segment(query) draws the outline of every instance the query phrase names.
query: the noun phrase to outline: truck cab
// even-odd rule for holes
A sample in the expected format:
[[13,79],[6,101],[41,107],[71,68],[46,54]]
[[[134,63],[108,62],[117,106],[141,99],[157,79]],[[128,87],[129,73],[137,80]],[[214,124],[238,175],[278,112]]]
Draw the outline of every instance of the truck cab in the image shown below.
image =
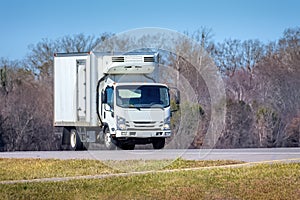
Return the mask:
[[152,143],[155,149],[160,149],[164,147],[166,138],[171,136],[170,123],[170,101],[169,90],[167,86],[159,82],[158,54],[135,54],[133,55],[121,55],[102,58],[103,68],[103,73],[105,77],[102,85],[100,80],[99,95],[101,92],[101,102],[99,116],[103,125],[103,129],[105,145],[108,149],[113,149],[117,146],[123,149],[134,149],[135,144],[145,144]]
[[170,123],[170,103],[169,90],[166,85],[154,83],[114,83],[111,85],[107,85],[102,91],[102,98],[101,113],[102,121],[104,124],[104,136],[105,144],[108,149],[113,149],[117,145],[124,149],[133,149],[136,144],[143,144],[152,143],[155,149],[160,149],[164,147],[165,139],[166,138],[171,136]]

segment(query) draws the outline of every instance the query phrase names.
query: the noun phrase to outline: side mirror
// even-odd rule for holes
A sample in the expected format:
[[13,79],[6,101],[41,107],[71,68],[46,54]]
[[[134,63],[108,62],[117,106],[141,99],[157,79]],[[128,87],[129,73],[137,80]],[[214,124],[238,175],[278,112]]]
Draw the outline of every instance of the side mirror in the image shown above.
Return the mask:
[[169,89],[170,93],[171,97],[172,95],[171,100],[172,98],[175,102],[175,104],[179,105],[180,103],[180,90],[179,92],[178,88],[174,87],[170,87],[170,91]]
[[176,109],[174,110],[170,110],[170,117],[172,118],[173,117],[173,113],[177,112],[179,110]]

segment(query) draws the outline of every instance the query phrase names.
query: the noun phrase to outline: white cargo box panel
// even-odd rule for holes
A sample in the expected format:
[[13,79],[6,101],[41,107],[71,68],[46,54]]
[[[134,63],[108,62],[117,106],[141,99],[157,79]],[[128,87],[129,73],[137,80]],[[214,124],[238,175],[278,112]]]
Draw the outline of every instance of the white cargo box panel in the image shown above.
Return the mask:
[[89,63],[90,65],[89,56],[86,52],[81,54],[57,54],[54,59],[54,126],[74,126],[87,125],[89,121],[89,111],[90,107],[88,103],[89,101],[89,97],[88,93],[90,84],[86,81],[90,79],[89,78]]

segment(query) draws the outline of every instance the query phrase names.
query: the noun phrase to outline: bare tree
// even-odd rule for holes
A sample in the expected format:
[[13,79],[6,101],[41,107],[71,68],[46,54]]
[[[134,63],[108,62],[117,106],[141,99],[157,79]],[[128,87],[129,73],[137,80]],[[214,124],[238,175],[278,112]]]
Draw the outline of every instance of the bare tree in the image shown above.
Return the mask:
[[233,39],[227,39],[222,43],[218,43],[215,47],[215,48],[212,52],[212,54],[214,58],[216,64],[220,70],[220,71],[229,76],[233,76],[236,70],[242,67],[243,61],[242,63],[243,56],[241,48],[242,47],[241,42],[240,40]]
[[264,56],[265,55],[264,48],[265,48],[263,44],[258,40],[247,40],[242,43],[243,61],[242,67],[244,68],[252,75],[254,67],[259,63]]
[[242,101],[237,101],[229,99],[227,103],[226,126],[226,127],[218,141],[217,146],[219,148],[241,148],[258,147],[258,139],[256,135],[255,136],[254,123],[255,117],[252,109],[249,105]]

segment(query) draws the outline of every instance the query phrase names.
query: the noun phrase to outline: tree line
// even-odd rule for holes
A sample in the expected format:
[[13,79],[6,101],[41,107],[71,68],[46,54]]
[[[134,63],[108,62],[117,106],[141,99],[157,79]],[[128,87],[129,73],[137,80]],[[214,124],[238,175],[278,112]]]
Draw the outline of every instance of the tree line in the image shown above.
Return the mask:
[[[192,33],[185,33],[191,38],[197,41],[216,65],[225,84],[226,92],[226,107],[225,126],[224,130],[220,130],[220,136],[216,144],[216,148],[265,147],[299,147],[300,141],[300,27],[286,29],[278,40],[266,44],[258,40],[250,40],[226,39],[222,42],[215,43],[210,29],[202,28]],[[34,45],[30,46],[27,56],[21,60],[0,59],[0,150],[4,151],[27,150],[56,150],[60,148],[60,138],[56,135],[53,125],[53,56],[55,52],[87,52],[104,43],[114,35],[106,32],[97,37],[80,34],[62,37],[56,40],[49,40],[45,39]],[[197,72],[186,63],[182,62],[179,57],[169,59],[168,63],[176,69],[180,69],[179,73],[187,79],[196,91],[198,107],[201,119],[190,148],[201,148],[208,128],[211,112],[210,96],[205,82]],[[181,45],[182,50],[192,55],[196,54],[198,50],[192,48],[188,45]],[[201,64],[208,62],[207,57],[203,57]],[[122,41],[119,45],[125,45],[127,41]],[[173,122],[177,120],[174,114]],[[176,131],[176,122],[173,127]]]

